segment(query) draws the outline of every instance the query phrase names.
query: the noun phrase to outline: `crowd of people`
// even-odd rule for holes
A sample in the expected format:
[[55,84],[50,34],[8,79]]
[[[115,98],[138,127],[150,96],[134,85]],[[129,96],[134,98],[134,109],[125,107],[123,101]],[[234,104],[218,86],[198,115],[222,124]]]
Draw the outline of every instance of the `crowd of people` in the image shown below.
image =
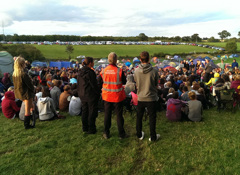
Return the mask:
[[[97,132],[96,119],[100,111],[104,111],[104,127],[103,136],[106,140],[110,138],[110,133],[112,113],[114,108],[117,119],[117,124],[120,140],[128,136],[124,128],[124,118],[123,113],[124,109],[131,112],[133,110],[131,105],[136,105],[137,118],[136,121],[136,134],[139,140],[143,140],[145,134],[143,131],[142,122],[145,111],[149,117],[150,136],[149,141],[156,141],[161,137],[156,131],[156,123],[157,111],[165,110],[167,119],[174,122],[179,121],[186,121],[199,122],[203,120],[203,111],[213,106],[210,96],[219,99],[219,91],[226,89],[235,89],[236,95],[240,93],[240,72],[238,68],[238,64],[234,58],[232,67],[226,67],[223,60],[219,67],[214,68],[210,60],[207,59],[205,63],[199,61],[195,65],[192,60],[189,61],[183,60],[179,66],[179,69],[175,72],[152,66],[150,62],[149,53],[145,51],[139,54],[141,63],[137,67],[117,66],[117,53],[111,52],[108,56],[108,66],[100,71],[94,69],[94,61],[92,57],[86,57],[81,65],[77,63],[74,68],[63,68],[60,70],[56,67],[33,67],[22,57],[14,57],[14,70],[11,81],[11,77],[10,73],[5,73],[0,84],[1,105],[4,116],[10,119],[17,117],[24,122],[25,129],[30,129],[35,127],[35,120],[46,121],[57,119],[64,119],[61,112],[67,112],[71,115],[77,116],[81,116],[82,124],[82,131],[88,134],[94,134]],[[137,104],[133,104],[130,99],[137,96]],[[237,95],[236,101],[240,99]]]

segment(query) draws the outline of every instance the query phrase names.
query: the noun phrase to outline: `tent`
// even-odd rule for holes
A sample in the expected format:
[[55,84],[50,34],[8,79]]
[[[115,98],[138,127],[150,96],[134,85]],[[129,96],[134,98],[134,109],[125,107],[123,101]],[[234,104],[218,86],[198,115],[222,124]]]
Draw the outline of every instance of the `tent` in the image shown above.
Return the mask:
[[13,73],[13,67],[14,61],[12,55],[5,51],[1,51],[0,54],[0,72],[2,77],[3,73],[7,72],[11,74]]
[[194,59],[193,62],[196,66],[197,62],[197,61],[201,61],[199,62],[205,61],[205,60],[201,58],[196,58],[198,59]]
[[48,66],[46,62],[43,62],[35,60],[35,61],[32,62],[31,66],[34,67],[47,67]]
[[163,69],[164,71],[168,70],[173,73],[176,73],[177,71],[177,69],[173,67],[169,66],[168,66]]
[[[135,58],[133,59],[133,64],[139,63],[138,64],[142,62],[139,59],[136,59]],[[135,59],[135,60],[134,60]]]
[[176,63],[174,62],[170,62],[169,65],[173,67],[176,67]]
[[56,62],[50,61],[49,63],[49,67],[58,67],[59,71],[61,68],[61,62],[60,61]]
[[99,60],[98,63],[108,63],[108,59],[107,58],[103,58]]
[[60,61],[56,62],[50,61],[49,63],[49,67],[58,67],[58,69],[61,69],[62,67],[67,68],[73,67],[73,64],[71,62],[67,61]]
[[125,65],[128,67],[132,64],[128,61],[124,63],[126,64]]
[[214,61],[218,60],[218,57],[213,57],[212,60],[216,60]]
[[102,69],[103,67],[103,69],[107,67],[109,65],[107,64],[99,64],[101,65],[97,66],[95,70],[101,71]]
[[183,60],[180,56],[176,55],[173,57],[174,60],[179,61],[183,61]]

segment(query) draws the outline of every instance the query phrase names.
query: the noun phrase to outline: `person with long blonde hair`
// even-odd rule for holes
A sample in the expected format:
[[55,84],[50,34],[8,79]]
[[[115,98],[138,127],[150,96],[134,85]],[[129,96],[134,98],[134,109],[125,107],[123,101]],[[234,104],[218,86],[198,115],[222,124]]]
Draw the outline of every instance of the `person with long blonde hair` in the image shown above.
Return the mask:
[[32,123],[32,125],[30,125],[30,120],[33,119],[33,115],[32,117],[31,112],[33,109],[33,99],[35,95],[34,92],[34,87],[31,79],[28,74],[24,71],[26,66],[24,57],[19,56],[18,57],[14,57],[14,65],[13,80],[14,88],[15,98],[22,100],[25,104],[25,110],[24,125],[25,129],[27,129],[34,128],[35,122]]

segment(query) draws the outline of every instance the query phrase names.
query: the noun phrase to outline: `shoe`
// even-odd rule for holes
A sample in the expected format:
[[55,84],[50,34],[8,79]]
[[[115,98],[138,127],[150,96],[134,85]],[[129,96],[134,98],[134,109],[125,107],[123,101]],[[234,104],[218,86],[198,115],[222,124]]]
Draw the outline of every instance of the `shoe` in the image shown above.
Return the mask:
[[126,133],[124,136],[120,136],[119,139],[124,139],[129,137]]
[[144,138],[144,132],[142,130],[142,137],[139,138],[139,140],[143,140]]
[[97,131],[96,130],[94,131],[88,131],[87,134],[96,134]]
[[109,139],[111,137],[105,133],[103,135],[104,140],[105,139]]
[[[152,140],[155,141],[156,141],[160,139],[160,134],[156,134],[156,140]],[[149,141],[152,141],[150,136]]]

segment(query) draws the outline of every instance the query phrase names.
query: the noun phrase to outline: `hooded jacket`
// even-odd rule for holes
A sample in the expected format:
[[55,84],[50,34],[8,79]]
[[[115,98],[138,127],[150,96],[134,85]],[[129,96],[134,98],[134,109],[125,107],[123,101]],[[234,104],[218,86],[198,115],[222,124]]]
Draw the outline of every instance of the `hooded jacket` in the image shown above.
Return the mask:
[[39,113],[39,119],[42,120],[48,120],[53,118],[56,113],[55,107],[54,106],[53,99],[49,97],[42,97],[37,101],[37,105]]
[[127,81],[125,86],[125,90],[124,88],[126,95],[127,96],[128,96],[130,92],[135,91],[135,88],[136,84],[134,82],[134,78],[132,74],[131,74],[127,76]]
[[9,91],[5,93],[5,97],[2,102],[2,111],[5,117],[10,119],[13,118],[16,113],[20,111],[20,109],[17,105],[15,101],[15,96],[13,92]]
[[9,77],[9,73],[4,73],[4,77],[2,79],[2,83],[6,88],[7,89],[11,86],[13,85]]
[[80,69],[78,75],[77,80],[78,84],[77,86],[78,94],[81,100],[81,101],[85,102],[84,101],[88,102],[89,101],[93,101],[99,98],[100,94],[100,91],[98,86],[95,72],[90,68],[88,66],[84,66],[84,67]]
[[231,87],[229,88],[234,89],[236,89],[234,90],[238,93],[236,94],[240,94],[240,80],[236,80],[231,82]]
[[180,121],[181,119],[181,108],[185,106],[186,106],[186,104],[187,102],[182,101],[178,99],[170,98],[167,102],[167,106],[166,117],[169,119],[167,120],[174,121]]
[[149,102],[154,101],[158,101],[158,92],[157,88],[158,82],[159,77],[158,72],[155,68],[154,70],[152,66],[149,62],[148,64],[140,64],[138,68],[135,71],[134,75],[134,79],[136,83],[138,99],[138,101]]

